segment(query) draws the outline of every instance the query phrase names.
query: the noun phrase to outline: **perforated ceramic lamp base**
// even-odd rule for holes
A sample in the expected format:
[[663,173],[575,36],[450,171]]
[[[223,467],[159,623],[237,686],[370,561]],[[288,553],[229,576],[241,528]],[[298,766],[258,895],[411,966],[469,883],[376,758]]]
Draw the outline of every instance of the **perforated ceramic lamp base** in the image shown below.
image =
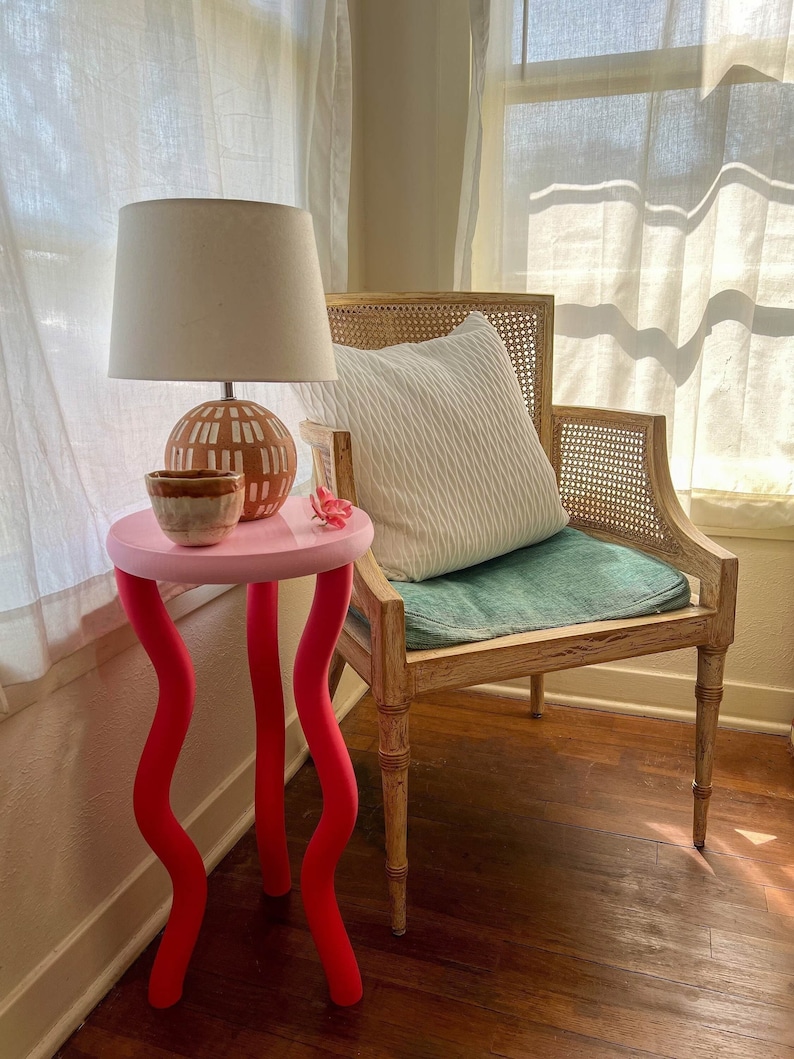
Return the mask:
[[187,470],[203,468],[245,473],[245,501],[241,521],[270,517],[278,512],[291,490],[297,470],[297,456],[294,442],[288,430],[275,414],[252,401],[220,399],[205,402],[193,408],[176,424],[166,444],[165,467],[170,470]]

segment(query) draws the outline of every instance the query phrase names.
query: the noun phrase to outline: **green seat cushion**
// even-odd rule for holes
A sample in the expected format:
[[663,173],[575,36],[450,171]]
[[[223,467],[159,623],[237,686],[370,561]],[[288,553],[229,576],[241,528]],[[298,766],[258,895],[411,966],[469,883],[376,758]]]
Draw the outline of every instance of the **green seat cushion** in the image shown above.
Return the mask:
[[687,606],[691,596],[687,580],[678,570],[631,547],[603,542],[575,529],[565,528],[547,540],[506,554],[477,565],[420,582],[390,582],[405,600],[406,645],[411,651],[479,641],[510,634],[604,620],[626,618],[664,612]]

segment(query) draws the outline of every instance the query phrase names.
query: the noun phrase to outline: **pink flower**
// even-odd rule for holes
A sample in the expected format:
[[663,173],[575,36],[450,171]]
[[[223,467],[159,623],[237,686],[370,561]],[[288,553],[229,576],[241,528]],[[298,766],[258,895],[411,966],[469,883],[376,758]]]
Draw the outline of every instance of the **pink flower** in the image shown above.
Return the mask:
[[336,498],[328,488],[321,485],[317,489],[317,495],[310,494],[310,500],[314,513],[313,518],[317,518],[325,525],[338,529],[344,528],[345,524],[352,514],[352,505],[350,501],[344,499]]

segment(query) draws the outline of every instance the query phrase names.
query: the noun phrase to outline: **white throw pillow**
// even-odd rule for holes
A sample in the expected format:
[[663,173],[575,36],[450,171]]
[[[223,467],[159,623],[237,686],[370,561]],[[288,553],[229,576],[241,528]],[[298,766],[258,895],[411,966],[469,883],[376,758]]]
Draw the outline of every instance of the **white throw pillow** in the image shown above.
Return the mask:
[[566,525],[568,517],[560,501],[555,476],[526,409],[509,357],[500,337],[482,314],[475,311],[447,336],[420,343],[406,343],[378,350],[363,350],[335,345],[337,382],[293,384],[310,420],[351,432],[358,501],[375,523],[374,554],[389,580],[418,581],[466,567],[550,537]]

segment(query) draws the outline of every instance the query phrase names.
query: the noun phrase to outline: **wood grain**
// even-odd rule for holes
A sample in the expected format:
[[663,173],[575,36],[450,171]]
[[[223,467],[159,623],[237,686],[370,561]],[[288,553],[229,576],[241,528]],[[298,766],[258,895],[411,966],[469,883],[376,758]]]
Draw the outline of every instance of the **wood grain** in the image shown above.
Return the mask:
[[[184,1001],[168,1011],[154,1011],[145,1000],[153,947],[142,955],[59,1054],[62,1059],[304,1059],[339,1055],[382,1059],[652,1059],[794,1059],[794,917],[787,911],[794,888],[793,767],[783,738],[720,730],[709,839],[725,852],[696,852],[688,841],[689,815],[671,805],[681,788],[680,768],[693,754],[685,724],[547,706],[542,720],[528,719],[524,702],[462,692],[442,692],[416,699],[411,712],[412,794],[407,825],[412,849],[409,933],[392,937],[382,868],[385,854],[377,742],[371,736],[378,705],[365,698],[342,723],[357,772],[361,803],[357,827],[336,872],[337,895],[365,983],[364,999],[350,1010],[333,1007],[297,891],[279,900],[263,896],[254,833],[249,831],[211,875],[207,915],[185,983]],[[286,788],[287,824],[294,877],[322,809],[318,777],[308,762]]]

